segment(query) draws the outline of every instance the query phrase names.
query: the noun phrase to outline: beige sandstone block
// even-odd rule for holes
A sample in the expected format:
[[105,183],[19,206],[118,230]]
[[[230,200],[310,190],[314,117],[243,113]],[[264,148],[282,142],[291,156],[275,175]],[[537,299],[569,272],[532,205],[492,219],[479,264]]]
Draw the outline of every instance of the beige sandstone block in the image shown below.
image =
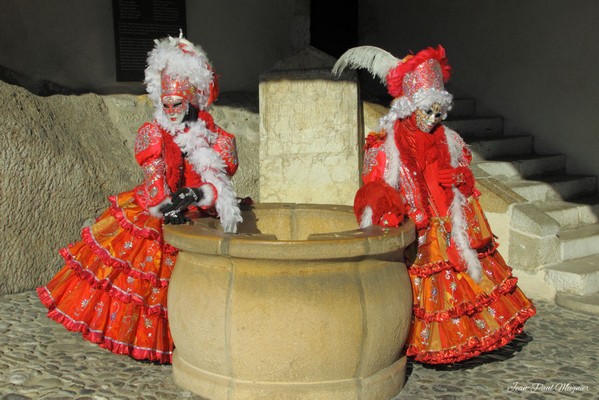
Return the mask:
[[259,89],[260,109],[260,201],[336,204],[352,204],[354,196],[360,184],[359,172],[363,138],[361,123],[361,105],[359,101],[357,81],[354,74],[345,74],[337,81],[330,72],[335,59],[310,46],[278,63],[269,71],[262,75]]
[[257,204],[243,212],[244,220],[237,235],[224,234],[216,220],[207,218],[195,220],[193,225],[165,226],[165,239],[180,250],[169,288],[169,321],[176,348],[173,363],[174,378],[178,384],[202,396],[212,399],[370,399],[391,398],[400,391],[404,383],[406,359],[402,352],[411,321],[411,286],[403,258],[403,249],[414,240],[413,224],[408,222],[400,228],[384,229],[379,227],[363,230],[358,229],[351,207],[308,204]]

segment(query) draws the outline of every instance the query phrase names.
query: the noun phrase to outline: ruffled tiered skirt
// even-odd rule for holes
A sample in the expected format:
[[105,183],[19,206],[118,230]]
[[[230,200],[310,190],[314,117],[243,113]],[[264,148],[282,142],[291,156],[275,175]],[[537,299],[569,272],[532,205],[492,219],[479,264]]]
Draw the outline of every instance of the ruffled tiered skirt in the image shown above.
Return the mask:
[[111,205],[96,221],[93,225],[82,230],[82,240],[59,251],[66,264],[48,284],[37,289],[40,299],[49,310],[48,316],[72,331],[81,332],[84,338],[115,353],[128,355],[136,359],[170,363],[172,358],[173,344],[169,329],[167,315],[167,292],[169,280],[176,258],[176,249],[162,241],[162,220],[152,216],[138,204],[132,190],[109,198]]
[[459,362],[499,348],[513,340],[515,336],[522,332],[525,321],[536,313],[534,306],[517,286],[517,278],[512,276],[512,271],[500,255],[485,218],[477,201],[471,201],[470,206],[468,233],[473,247],[477,252],[482,268],[482,278],[479,283],[469,276],[464,265],[454,265],[448,260],[446,235],[448,220],[433,218],[427,234],[421,239],[415,259],[409,268],[413,294],[413,321],[406,348],[407,355],[419,362],[430,364],[445,364]]

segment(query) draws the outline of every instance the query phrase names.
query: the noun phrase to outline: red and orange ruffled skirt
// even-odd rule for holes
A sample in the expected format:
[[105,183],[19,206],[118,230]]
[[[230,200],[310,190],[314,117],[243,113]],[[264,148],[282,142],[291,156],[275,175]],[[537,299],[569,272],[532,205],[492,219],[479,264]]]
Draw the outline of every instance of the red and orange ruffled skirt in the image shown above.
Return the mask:
[[416,361],[429,364],[445,364],[459,362],[499,348],[507,344],[522,332],[525,321],[536,313],[534,306],[517,286],[517,278],[513,277],[511,268],[507,265],[498,251],[481,209],[476,201],[470,204],[474,215],[469,215],[469,237],[479,244],[476,248],[482,268],[482,278],[480,282],[473,281],[463,267],[450,264],[441,222],[449,223],[436,218],[431,219],[431,227],[418,247],[418,252],[409,270],[413,293],[413,322],[406,346],[406,353]]
[[170,334],[167,316],[167,292],[169,280],[176,260],[176,249],[162,241],[162,220],[154,217],[137,204],[133,190],[109,198],[111,205],[96,221],[93,225],[82,230],[82,240],[59,251],[66,264],[48,284],[37,289],[40,299],[49,310],[48,316],[72,331],[81,332],[84,338],[115,353],[163,363],[170,363],[172,358],[173,342]]

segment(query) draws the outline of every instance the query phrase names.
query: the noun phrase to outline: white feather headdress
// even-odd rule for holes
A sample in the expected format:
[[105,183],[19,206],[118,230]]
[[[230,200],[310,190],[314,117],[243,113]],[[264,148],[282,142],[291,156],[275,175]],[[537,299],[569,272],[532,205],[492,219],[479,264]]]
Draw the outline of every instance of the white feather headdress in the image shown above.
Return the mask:
[[167,37],[155,41],[155,47],[148,53],[147,67],[145,71],[145,83],[149,97],[158,111],[162,109],[161,102],[161,74],[164,69],[171,75],[176,75],[182,78],[186,78],[197,89],[193,103],[202,110],[206,109],[211,101],[211,92],[215,78],[209,61],[202,48],[191,43],[180,35],[180,38]]

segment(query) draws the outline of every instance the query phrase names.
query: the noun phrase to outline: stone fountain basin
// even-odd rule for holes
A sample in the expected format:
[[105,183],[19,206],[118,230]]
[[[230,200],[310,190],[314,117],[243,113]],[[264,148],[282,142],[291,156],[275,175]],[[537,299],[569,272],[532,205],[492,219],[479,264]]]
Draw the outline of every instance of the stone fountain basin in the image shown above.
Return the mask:
[[195,219],[193,225],[164,226],[165,241],[180,249],[169,287],[168,302],[170,330],[176,347],[173,362],[174,379],[180,386],[209,399],[391,399],[404,385],[406,360],[402,350],[410,327],[412,302],[410,282],[403,260],[403,251],[414,239],[414,226],[410,221],[398,228],[379,228],[359,229],[350,206],[294,204],[256,204],[243,212],[244,222],[240,225],[238,234],[223,234],[218,220],[207,218]]

